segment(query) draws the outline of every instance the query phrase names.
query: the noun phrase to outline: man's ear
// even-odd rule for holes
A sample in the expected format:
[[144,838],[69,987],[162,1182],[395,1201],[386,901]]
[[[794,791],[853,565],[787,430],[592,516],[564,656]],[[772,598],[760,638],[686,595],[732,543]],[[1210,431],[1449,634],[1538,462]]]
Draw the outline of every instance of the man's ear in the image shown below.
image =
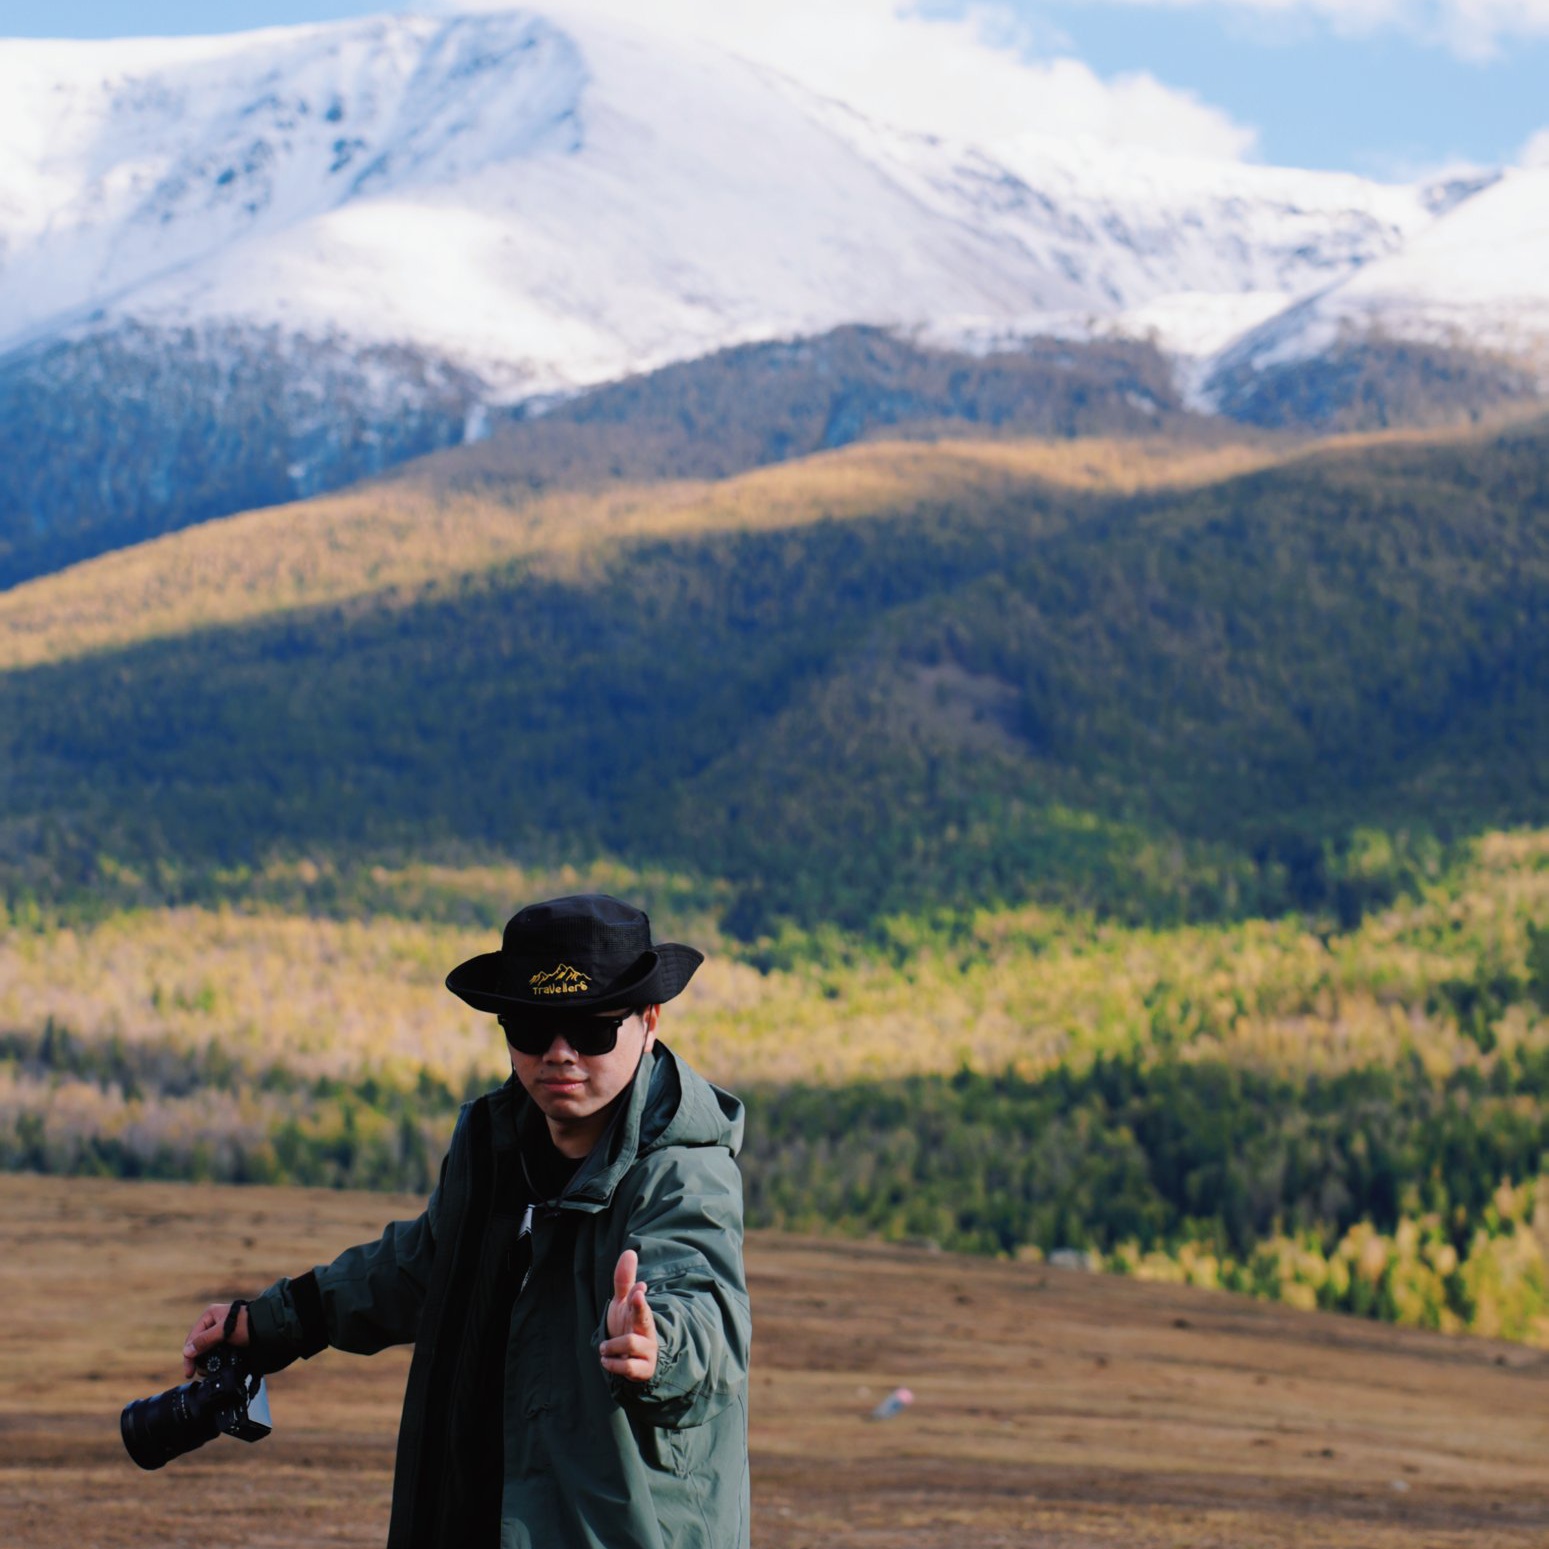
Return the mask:
[[641,1015],[646,1031],[643,1049],[650,1049],[655,1045],[660,1018],[661,1007],[658,1003],[642,1008]]

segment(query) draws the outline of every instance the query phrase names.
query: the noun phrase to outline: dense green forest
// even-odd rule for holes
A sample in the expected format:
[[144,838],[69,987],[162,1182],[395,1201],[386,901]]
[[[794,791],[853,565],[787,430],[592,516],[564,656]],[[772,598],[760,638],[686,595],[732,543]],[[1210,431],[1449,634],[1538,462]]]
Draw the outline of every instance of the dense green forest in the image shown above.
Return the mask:
[[1536,429],[1442,447],[1388,446],[1329,453],[1196,488],[1110,496],[1031,481],[931,496],[889,513],[600,544],[567,573],[530,558],[341,604],[310,607],[12,671],[0,678],[0,751],[7,787],[0,864],[12,895],[103,897],[108,870],[196,889],[218,868],[260,866],[275,855],[373,859],[482,856],[529,864],[601,853],[730,885],[729,928],[746,940],[827,919],[854,929],[892,913],[1035,898],[1139,921],[1238,917],[1294,907],[1351,911],[1404,879],[1350,874],[1351,836],[1361,828],[1447,840],[1491,825],[1549,818],[1549,433]]
[[720,477],[882,436],[934,438],[977,431],[1058,438],[1165,433],[1172,437],[1215,438],[1223,431],[1184,409],[1170,365],[1154,346],[1125,341],[1078,342],[1038,337],[1002,351],[981,355],[924,346],[880,328],[849,326],[818,337],[740,346],[610,385],[498,428],[485,446],[431,465],[455,487],[595,482],[602,476],[662,479]]
[[[302,345],[233,328],[162,328],[136,323],[120,331],[24,347],[0,359],[0,589],[95,555],[232,512],[315,494],[461,440],[467,413],[478,401],[482,383],[466,371],[401,345],[343,349],[324,340]],[[381,384],[401,382],[384,401]]]
[[[1426,1326],[1549,1338],[1549,1189],[1538,1183],[1549,1144],[1549,1047],[1498,1061],[1487,1077],[1471,1067],[1438,1080],[1413,1063],[1296,1079],[1264,1075],[1221,1061],[1103,1059],[1082,1073],[1061,1070],[1037,1080],[969,1073],[878,1083],[748,1090],[747,1210],[751,1225],[881,1236],[971,1252],[1074,1259],[1088,1265],[1296,1300]],[[254,1084],[290,1111],[260,1140],[136,1146],[131,1137],[84,1133],[62,1151],[36,1110],[0,1129],[0,1167],[123,1177],[187,1178],[428,1191],[458,1094],[428,1077],[406,1089],[376,1080],[303,1082],[272,1066]],[[0,1060],[55,1079],[92,1081],[134,1102],[148,1082],[172,1079],[169,1061],[143,1058],[123,1043],[87,1050],[52,1026],[36,1041],[0,1039]],[[212,1046],[177,1078],[212,1104],[235,1098],[250,1076]]]
[[1450,345],[1425,344],[1376,336],[1344,343],[1314,358],[1265,366],[1246,359],[1228,360],[1212,379],[1209,387],[1221,411],[1237,420],[1265,427],[1311,429],[1322,432],[1377,430],[1400,426],[1431,426],[1455,423],[1461,414],[1476,418],[1513,407],[1532,409],[1541,400],[1537,375],[1507,356]]

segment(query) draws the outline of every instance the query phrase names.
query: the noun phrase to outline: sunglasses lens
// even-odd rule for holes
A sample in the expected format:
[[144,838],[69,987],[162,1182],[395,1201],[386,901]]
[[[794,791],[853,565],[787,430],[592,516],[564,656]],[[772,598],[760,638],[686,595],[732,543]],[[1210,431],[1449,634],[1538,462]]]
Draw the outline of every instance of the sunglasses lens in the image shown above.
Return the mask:
[[519,1052],[536,1058],[546,1054],[556,1038],[562,1035],[577,1055],[592,1056],[610,1053],[616,1046],[619,1030],[628,1017],[628,1013],[615,1017],[546,1018],[520,1021],[504,1018],[499,1019],[508,1042]]

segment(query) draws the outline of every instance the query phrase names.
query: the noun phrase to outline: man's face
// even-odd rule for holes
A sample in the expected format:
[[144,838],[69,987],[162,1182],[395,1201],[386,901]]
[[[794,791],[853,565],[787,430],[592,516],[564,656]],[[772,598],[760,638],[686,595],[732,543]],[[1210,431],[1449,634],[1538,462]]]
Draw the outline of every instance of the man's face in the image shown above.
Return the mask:
[[[603,1055],[579,1055],[562,1033],[556,1034],[543,1055],[528,1055],[507,1044],[514,1075],[547,1119],[557,1141],[561,1132],[586,1133],[594,1128],[600,1134],[612,1104],[631,1082],[643,1052],[655,1044],[659,1007],[651,1006],[628,1016],[619,1029],[614,1049]],[[599,1017],[600,1021],[613,1021],[618,1013]]]

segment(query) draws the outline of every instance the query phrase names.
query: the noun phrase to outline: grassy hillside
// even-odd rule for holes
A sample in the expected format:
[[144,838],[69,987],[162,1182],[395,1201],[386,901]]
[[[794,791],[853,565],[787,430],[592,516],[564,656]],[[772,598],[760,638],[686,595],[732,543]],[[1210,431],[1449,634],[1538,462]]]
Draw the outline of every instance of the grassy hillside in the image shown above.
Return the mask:
[[891,442],[854,447],[732,478],[610,482],[602,490],[533,490],[510,468],[497,480],[498,444],[422,460],[392,476],[341,494],[250,512],[124,549],[0,593],[0,670],[66,659],[128,644],[377,594],[414,592],[427,583],[517,560],[565,578],[626,539],[665,538],[883,515],[925,500],[969,502],[1052,488],[1098,495],[1193,487],[1298,455],[1288,443],[1093,437],[1048,441],[955,441],[926,445]]
[[[1413,873],[1412,840],[1388,847],[1387,875],[1361,874],[1355,831],[1449,835],[1548,817],[1549,433],[1530,430],[1436,446],[1374,443],[1299,457],[1211,482],[1119,493],[1049,476],[1038,455],[998,449],[872,448],[618,506],[519,506],[505,528],[482,506],[463,548],[421,536],[398,558],[371,525],[367,492],[322,512],[316,552],[344,547],[293,592],[270,557],[244,590],[244,523],[181,541],[172,554],[215,555],[216,580],[95,621],[84,596],[111,584],[116,567],[64,577],[15,603],[50,656],[0,677],[0,749],[7,784],[0,859],[11,895],[99,896],[109,874],[140,877],[147,897],[206,896],[213,871],[305,856],[353,863],[474,856],[532,865],[602,855],[723,885],[728,928],[747,938],[829,918],[852,928],[931,906],[1043,900],[1145,920],[1231,916],[1300,907],[1355,913]],[[363,552],[375,546],[391,575],[422,578],[362,592]],[[384,500],[384,532],[402,531],[415,507]]]

